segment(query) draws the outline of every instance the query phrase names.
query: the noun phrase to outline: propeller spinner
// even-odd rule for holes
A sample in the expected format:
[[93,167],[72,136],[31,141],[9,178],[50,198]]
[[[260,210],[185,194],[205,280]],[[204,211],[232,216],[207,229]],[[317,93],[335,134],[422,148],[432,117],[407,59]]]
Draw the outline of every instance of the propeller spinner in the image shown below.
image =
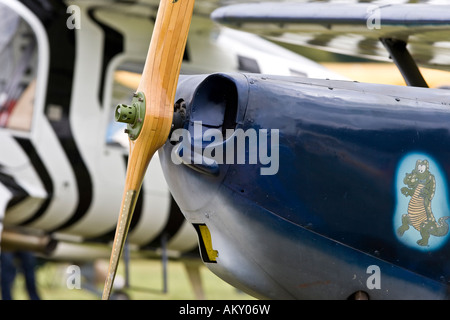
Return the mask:
[[119,105],[116,109],[116,120],[128,123],[126,131],[129,135],[129,156],[123,197],[112,250],[108,273],[105,283],[102,299],[107,300],[109,298],[120,258],[128,231],[132,216],[147,167],[153,155],[165,142],[168,138],[172,123],[175,92],[193,11],[194,0],[161,0],[150,45],[141,80],[131,106]]

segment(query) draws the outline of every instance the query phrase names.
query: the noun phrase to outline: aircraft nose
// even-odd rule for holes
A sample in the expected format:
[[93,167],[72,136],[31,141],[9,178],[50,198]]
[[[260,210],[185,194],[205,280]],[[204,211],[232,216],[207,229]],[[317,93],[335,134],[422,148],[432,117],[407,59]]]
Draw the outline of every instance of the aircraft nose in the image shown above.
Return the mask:
[[[181,76],[178,85],[174,109],[174,119],[169,139],[160,151],[160,158],[165,175],[175,199],[187,208],[194,210],[204,203],[206,194],[211,195],[214,188],[218,188],[228,168],[226,158],[226,143],[228,136],[243,120],[245,112],[247,95],[247,78],[243,75],[230,77],[223,74],[215,74],[206,76]],[[202,199],[193,199],[181,191],[186,187],[195,188],[196,194],[203,193]]]
[[181,80],[178,87],[177,98],[174,109],[174,119],[169,139],[172,146],[171,160],[177,164],[182,164],[205,174],[215,176],[219,175],[219,165],[226,163],[226,140],[233,134],[234,130],[242,121],[246,105],[245,101],[246,97],[247,79],[243,76],[234,78],[221,74],[214,74],[206,77],[191,77],[186,81]]

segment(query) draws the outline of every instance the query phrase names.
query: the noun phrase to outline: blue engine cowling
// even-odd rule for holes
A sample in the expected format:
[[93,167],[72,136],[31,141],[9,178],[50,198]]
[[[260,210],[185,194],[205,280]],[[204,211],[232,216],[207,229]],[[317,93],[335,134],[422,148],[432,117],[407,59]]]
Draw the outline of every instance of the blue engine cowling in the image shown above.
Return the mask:
[[[450,95],[444,90],[365,84],[350,82],[245,74],[214,74],[180,77],[176,100],[184,106],[185,119],[160,152],[163,170],[173,195],[185,216],[199,231],[200,248],[206,265],[221,278],[255,296],[262,298],[320,298],[333,299],[346,298],[358,291],[366,291],[371,298],[407,299],[446,298],[450,267],[446,217],[450,215],[447,184],[450,162],[450,111],[447,106]],[[206,240],[199,226],[206,226],[209,232]]]

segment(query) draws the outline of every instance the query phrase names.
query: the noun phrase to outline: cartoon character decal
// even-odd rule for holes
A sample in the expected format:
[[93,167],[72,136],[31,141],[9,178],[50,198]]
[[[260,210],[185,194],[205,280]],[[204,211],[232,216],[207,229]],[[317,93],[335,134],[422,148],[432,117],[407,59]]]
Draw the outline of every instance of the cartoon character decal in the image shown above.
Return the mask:
[[[449,226],[446,221],[450,216],[444,216],[444,214],[449,214],[448,203],[445,190],[438,190],[446,188],[445,181],[443,177],[439,174],[438,179],[434,175],[430,166],[430,162],[434,164],[430,157],[421,159],[417,159],[411,171],[411,159],[408,160],[410,171],[405,171],[407,167],[403,165],[403,173],[402,186],[397,189],[399,193],[398,200],[402,205],[397,207],[397,215],[396,213],[394,224],[398,238],[403,240],[409,245],[413,247],[431,249],[435,249],[443,243],[442,241],[435,242],[430,241],[431,236],[444,238],[448,234]],[[439,192],[439,204],[434,207],[435,195]],[[399,169],[398,185],[402,173]],[[440,171],[435,164],[434,169],[440,174]],[[415,244],[411,241],[414,236],[416,240]],[[406,202],[402,197],[406,197],[410,199]],[[417,231],[408,231],[412,227]],[[434,213],[433,209],[440,209]],[[410,234],[406,237],[409,232]]]

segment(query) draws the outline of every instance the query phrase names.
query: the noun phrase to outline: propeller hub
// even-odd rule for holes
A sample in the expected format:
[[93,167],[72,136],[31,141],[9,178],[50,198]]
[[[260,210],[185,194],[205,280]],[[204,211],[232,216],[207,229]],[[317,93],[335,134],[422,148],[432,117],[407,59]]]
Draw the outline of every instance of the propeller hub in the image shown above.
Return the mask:
[[123,104],[119,104],[116,108],[115,117],[116,121],[130,124],[134,124],[135,123],[136,113],[136,109],[137,109],[135,105],[131,105],[131,106]]
[[132,105],[120,104],[116,107],[115,114],[115,120],[118,122],[127,123],[128,125],[124,133],[128,133],[130,139],[134,141],[138,137],[143,125],[143,120],[145,116],[145,108],[146,104],[144,92],[138,92],[133,95]]

